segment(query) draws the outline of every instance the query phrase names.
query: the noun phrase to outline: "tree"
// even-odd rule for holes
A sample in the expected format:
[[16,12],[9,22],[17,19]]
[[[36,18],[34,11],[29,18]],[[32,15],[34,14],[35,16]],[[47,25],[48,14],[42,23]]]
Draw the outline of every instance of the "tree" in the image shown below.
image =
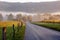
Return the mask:
[[10,21],[14,19],[14,15],[10,13],[8,16],[8,20],[10,20]]
[[4,20],[3,19],[3,17],[1,13],[0,15],[0,21]]
[[22,18],[22,14],[17,14],[16,17],[17,20],[21,20]]
[[27,20],[27,15],[24,15],[22,18],[25,23]]
[[32,19],[32,16],[30,15],[29,14],[28,19],[31,23]]

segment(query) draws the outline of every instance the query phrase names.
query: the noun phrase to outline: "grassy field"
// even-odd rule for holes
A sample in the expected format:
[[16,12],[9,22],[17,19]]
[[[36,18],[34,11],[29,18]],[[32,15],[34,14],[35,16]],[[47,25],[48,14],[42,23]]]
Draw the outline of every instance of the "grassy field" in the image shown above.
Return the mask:
[[58,23],[43,23],[35,22],[37,23],[32,23],[43,27],[49,28],[55,30],[60,31],[60,24]]
[[10,26],[10,27],[14,24],[16,27],[17,25],[19,22],[20,21],[0,21],[0,27],[5,27],[6,25],[6,27]]
[[[23,25],[23,26],[19,28],[19,32],[18,33],[17,23],[20,23],[16,21],[8,21],[6,22],[0,22],[0,40],[2,40],[2,29],[5,25],[6,29],[6,39],[9,40],[23,40],[24,38],[25,29],[25,25]],[[12,24],[16,25],[15,26],[14,29],[15,27],[15,37],[13,39],[13,31]]]

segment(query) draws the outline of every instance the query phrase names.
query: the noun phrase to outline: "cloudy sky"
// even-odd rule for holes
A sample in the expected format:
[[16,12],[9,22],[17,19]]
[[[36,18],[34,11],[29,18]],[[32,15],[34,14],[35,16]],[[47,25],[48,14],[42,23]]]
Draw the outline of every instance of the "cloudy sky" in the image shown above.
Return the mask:
[[56,0],[0,0],[1,1],[12,2],[47,2],[48,1],[49,2],[54,1],[58,1]]

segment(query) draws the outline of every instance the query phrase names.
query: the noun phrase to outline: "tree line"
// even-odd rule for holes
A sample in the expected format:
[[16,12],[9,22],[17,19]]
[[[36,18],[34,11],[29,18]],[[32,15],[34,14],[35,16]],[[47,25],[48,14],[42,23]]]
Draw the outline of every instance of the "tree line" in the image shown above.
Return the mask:
[[[6,18],[6,20],[10,21],[14,20],[12,21],[17,20],[15,21],[20,20],[18,21],[22,20],[27,21],[27,20],[31,21],[32,20],[32,16],[30,14],[29,16],[25,15],[24,16],[21,14],[17,14],[16,16],[11,13],[8,15],[6,15],[7,20]],[[0,21],[4,20],[4,18],[2,14],[0,12]]]

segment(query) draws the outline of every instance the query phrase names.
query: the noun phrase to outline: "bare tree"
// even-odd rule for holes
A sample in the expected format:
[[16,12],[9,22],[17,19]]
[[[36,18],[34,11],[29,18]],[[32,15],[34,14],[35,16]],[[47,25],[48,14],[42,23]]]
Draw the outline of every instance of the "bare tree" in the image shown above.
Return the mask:
[[0,15],[0,21],[4,20],[3,19],[3,17],[1,13]]

